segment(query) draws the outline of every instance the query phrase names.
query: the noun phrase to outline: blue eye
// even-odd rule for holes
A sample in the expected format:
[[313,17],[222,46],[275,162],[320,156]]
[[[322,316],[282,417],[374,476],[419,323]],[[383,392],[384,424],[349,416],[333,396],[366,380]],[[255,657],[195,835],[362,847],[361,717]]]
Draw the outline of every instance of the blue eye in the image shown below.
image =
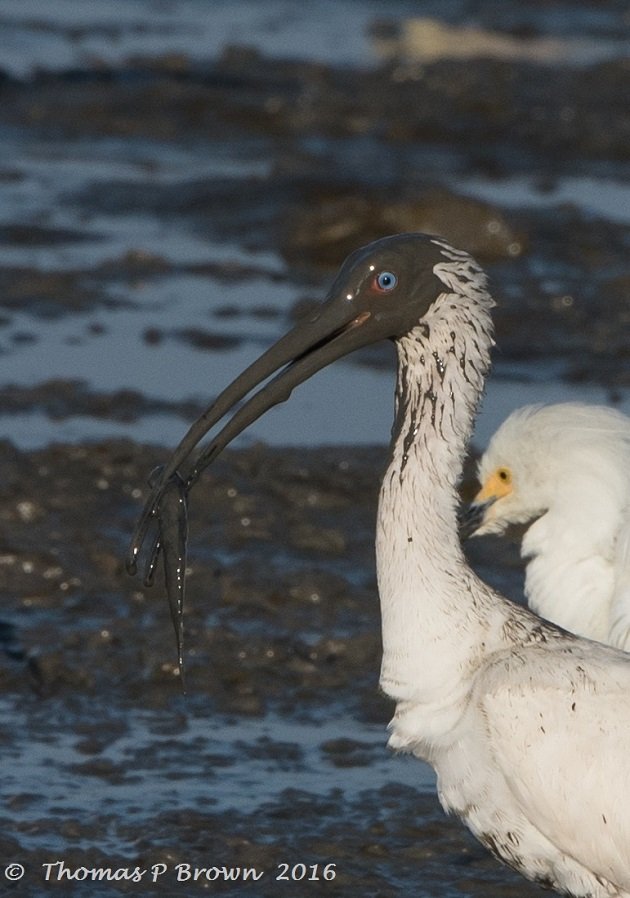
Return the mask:
[[399,281],[397,277],[392,271],[383,271],[375,276],[374,287],[381,292],[388,292],[394,289]]

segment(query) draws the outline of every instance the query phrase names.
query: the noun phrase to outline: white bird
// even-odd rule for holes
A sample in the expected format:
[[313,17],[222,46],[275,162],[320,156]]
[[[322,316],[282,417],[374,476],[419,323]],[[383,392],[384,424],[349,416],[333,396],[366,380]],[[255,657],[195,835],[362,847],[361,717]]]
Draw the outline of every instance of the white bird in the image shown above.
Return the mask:
[[529,525],[522,539],[521,554],[527,560],[525,592],[530,607],[539,615],[579,635],[630,650],[630,418],[611,408],[575,403],[564,403],[550,406],[527,406],[513,412],[494,434],[477,467],[481,488],[471,506],[472,515],[480,521],[473,534],[503,533],[512,523]]
[[[437,772],[438,794],[445,811],[457,814],[492,852],[527,877],[579,898],[630,898],[630,655],[566,633],[499,595],[479,579],[466,562],[458,537],[457,488],[492,345],[491,301],[483,272],[470,257],[437,238],[411,233],[377,241],[347,258],[319,312],[292,330],[243,373],[220,396],[191,429],[155,482],[133,539],[128,564],[132,572],[151,521],[158,522],[173,606],[181,615],[183,564],[175,563],[184,530],[186,495],[201,469],[241,430],[319,369],[356,348],[384,338],[395,339],[398,356],[395,417],[389,461],[379,498],[376,545],[383,642],[381,688],[396,701],[389,745],[430,762]],[[194,464],[188,458],[200,439],[245,396],[255,389]]]

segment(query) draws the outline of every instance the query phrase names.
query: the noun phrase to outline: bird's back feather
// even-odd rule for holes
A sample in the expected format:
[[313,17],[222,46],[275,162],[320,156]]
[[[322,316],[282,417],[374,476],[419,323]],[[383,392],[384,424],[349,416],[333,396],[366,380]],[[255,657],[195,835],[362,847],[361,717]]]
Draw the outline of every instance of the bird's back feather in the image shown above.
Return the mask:
[[567,638],[566,643],[534,645],[498,656],[487,668],[476,687],[485,716],[495,759],[521,812],[563,855],[580,860],[589,870],[630,893],[630,771],[630,659],[604,647]]

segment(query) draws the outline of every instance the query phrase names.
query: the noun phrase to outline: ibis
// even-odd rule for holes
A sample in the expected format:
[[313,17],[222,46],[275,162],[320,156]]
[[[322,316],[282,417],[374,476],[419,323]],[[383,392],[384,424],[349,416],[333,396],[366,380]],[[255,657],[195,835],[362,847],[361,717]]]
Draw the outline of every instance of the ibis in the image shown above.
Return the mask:
[[[382,625],[381,689],[396,703],[388,745],[429,762],[436,771],[439,800],[446,811],[459,817],[492,853],[528,878],[579,898],[630,897],[630,654],[570,634],[501,596],[481,580],[467,564],[458,535],[458,484],[493,345],[491,311],[494,305],[484,272],[471,257],[438,237],[413,233],[382,238],[351,254],[343,264],[323,305],[264,353],[225,390],[191,428],[165,466],[154,474],[153,484],[130,546],[128,568],[133,574],[150,531],[156,532],[149,547],[148,576],[152,577],[161,554],[181,653],[188,497],[198,475],[238,433],[315,372],[352,351],[381,339],[394,340],[398,356],[394,419],[388,462],[382,481],[377,515],[376,558]],[[197,443],[238,404],[231,417],[196,455]]]

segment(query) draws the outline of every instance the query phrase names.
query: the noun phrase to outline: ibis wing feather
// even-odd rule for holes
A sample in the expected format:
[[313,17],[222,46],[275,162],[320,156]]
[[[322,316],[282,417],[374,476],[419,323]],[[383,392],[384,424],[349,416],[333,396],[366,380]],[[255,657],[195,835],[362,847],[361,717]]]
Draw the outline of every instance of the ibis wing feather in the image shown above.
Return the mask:
[[569,647],[549,652],[549,645],[534,646],[508,655],[490,667],[481,686],[481,700],[497,764],[525,817],[529,819],[560,851],[575,858],[597,874],[630,892],[630,766],[630,659],[592,643],[570,642]]

